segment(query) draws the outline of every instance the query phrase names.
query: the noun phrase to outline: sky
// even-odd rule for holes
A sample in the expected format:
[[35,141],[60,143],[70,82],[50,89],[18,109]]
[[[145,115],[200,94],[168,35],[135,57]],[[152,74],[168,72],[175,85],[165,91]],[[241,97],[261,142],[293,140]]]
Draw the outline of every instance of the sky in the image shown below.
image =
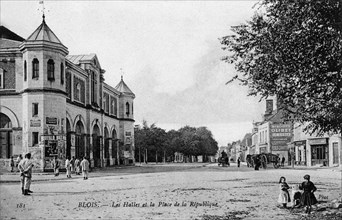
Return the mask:
[[[225,85],[236,73],[233,65],[225,63],[221,59],[226,53],[222,48],[219,38],[231,34],[230,26],[242,24],[249,20],[256,9],[255,5],[258,1],[44,1],[46,23],[68,49],[70,55],[96,53],[101,66],[105,71],[105,83],[114,86],[118,84],[122,75],[125,82],[136,95],[134,102],[136,124],[141,124],[144,119],[149,124],[154,123],[165,130],[178,129],[186,125],[197,127],[204,126],[211,130],[219,146],[226,146],[228,142],[236,141],[243,138],[245,134],[252,132],[252,121],[260,121],[265,110],[265,101],[259,102],[259,97],[247,97],[248,88],[236,83]],[[42,23],[42,5],[37,1],[0,1],[0,23],[25,39]]]

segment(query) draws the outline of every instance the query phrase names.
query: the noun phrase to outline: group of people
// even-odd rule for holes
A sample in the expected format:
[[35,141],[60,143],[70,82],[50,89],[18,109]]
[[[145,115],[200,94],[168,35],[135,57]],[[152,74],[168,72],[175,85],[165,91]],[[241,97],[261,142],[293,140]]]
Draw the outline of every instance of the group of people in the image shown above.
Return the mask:
[[[292,189],[292,200],[293,208],[298,207],[305,207],[305,211],[306,213],[310,213],[312,209],[312,205],[314,205],[318,203],[318,202],[314,194],[314,193],[317,189],[314,184],[314,183],[310,181],[310,175],[306,175],[302,178],[304,178],[304,182],[302,182],[302,184],[294,186]],[[286,182],[286,178],[282,176],[279,181],[280,191],[278,199],[278,203],[281,203],[283,206],[283,208],[287,208],[287,203],[291,202],[291,198],[289,192],[290,188]],[[303,190],[303,192],[302,193],[298,190]]]
[[[82,161],[79,160],[81,159],[76,158],[76,160],[74,156],[70,159],[70,157],[67,157],[65,161],[65,165],[67,178],[71,178],[71,174],[74,173],[79,176],[82,170],[83,178],[84,180],[88,179],[89,168],[90,166],[89,161],[84,156]],[[54,171],[54,175],[57,176],[59,175],[60,163],[56,156],[52,163]]]

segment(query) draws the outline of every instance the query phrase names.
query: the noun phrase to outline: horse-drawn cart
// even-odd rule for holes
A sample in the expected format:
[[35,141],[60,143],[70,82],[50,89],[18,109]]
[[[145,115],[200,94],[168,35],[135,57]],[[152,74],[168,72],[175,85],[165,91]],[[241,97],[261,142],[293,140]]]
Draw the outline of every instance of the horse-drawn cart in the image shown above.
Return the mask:
[[249,167],[253,167],[257,169],[260,167],[266,169],[268,164],[273,164],[273,167],[277,169],[277,168],[281,167],[280,166],[279,162],[280,160],[279,156],[274,154],[268,153],[262,153],[260,154],[247,155],[246,157],[247,165]]

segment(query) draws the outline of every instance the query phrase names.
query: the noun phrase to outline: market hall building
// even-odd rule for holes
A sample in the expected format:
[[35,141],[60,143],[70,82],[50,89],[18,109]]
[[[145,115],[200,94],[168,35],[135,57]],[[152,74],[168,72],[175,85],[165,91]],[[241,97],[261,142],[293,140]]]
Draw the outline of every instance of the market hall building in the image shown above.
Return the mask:
[[57,156],[63,164],[66,157],[75,157],[79,158],[86,156],[90,161],[92,167],[99,167],[135,164],[134,157],[134,113],[133,103],[135,95],[124,82],[122,76],[120,82],[114,88],[104,82],[105,72],[95,54],[83,55],[68,55],[68,50],[48,26],[43,15],[43,20],[41,24],[26,40],[3,26],[0,26],[0,159],[2,166],[12,156],[16,157],[20,154],[31,153],[38,169],[45,170],[52,168],[52,159]]

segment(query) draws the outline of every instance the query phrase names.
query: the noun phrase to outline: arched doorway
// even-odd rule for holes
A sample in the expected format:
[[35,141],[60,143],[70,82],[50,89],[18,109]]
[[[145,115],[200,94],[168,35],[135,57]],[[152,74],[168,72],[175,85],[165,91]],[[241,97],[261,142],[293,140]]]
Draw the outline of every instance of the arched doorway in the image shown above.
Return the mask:
[[70,134],[71,130],[71,125],[69,120],[68,119],[67,117],[66,122],[66,126],[67,138],[66,153],[66,157],[70,158],[71,154],[71,132]]
[[114,164],[117,165],[118,165],[118,160],[117,151],[118,153],[117,148],[118,150],[117,143],[117,133],[115,129],[113,129],[112,134],[112,157],[116,159],[115,160]]
[[11,157],[13,152],[12,145],[12,123],[9,117],[6,115],[2,113],[0,113],[0,145],[1,149],[0,154],[0,158],[10,158],[10,155]]
[[105,127],[104,130],[104,141],[105,139],[104,146],[104,157],[106,162],[106,166],[109,166],[110,165],[109,150],[109,133],[107,127]]
[[85,156],[85,144],[84,138],[85,140],[84,128],[83,123],[80,121],[79,120],[76,124],[75,131],[75,157],[78,158],[83,158],[81,157]]
[[94,166],[97,167],[101,167],[101,143],[100,130],[98,126],[98,125],[95,124],[93,128],[92,138],[93,140],[93,145],[92,143],[93,148],[93,152]]

